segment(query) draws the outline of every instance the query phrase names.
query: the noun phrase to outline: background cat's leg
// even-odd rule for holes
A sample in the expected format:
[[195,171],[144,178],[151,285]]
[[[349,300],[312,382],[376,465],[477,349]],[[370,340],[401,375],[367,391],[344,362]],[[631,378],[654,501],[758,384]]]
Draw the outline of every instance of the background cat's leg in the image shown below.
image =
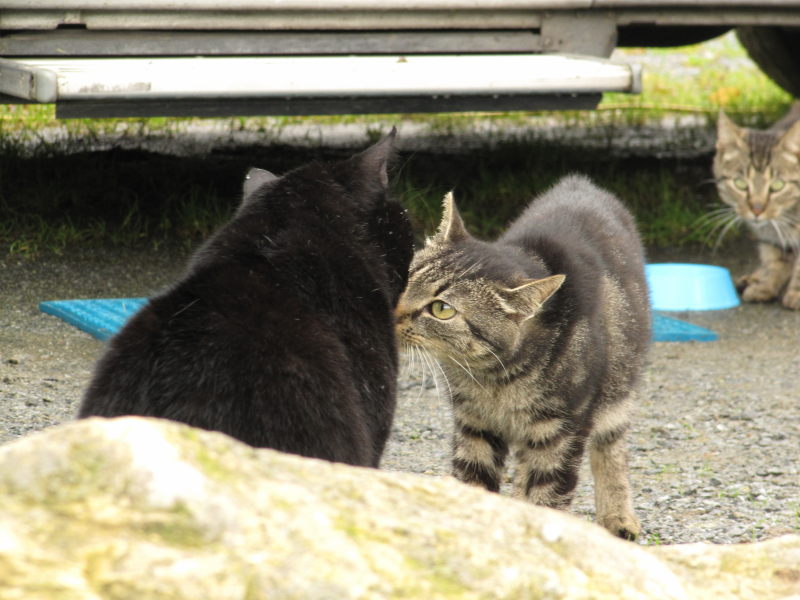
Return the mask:
[[508,444],[498,436],[490,432],[472,428],[459,421],[455,422],[453,470],[454,476],[463,482],[482,486],[490,491],[499,492],[504,465],[508,452]]
[[628,455],[626,436],[629,426],[629,401],[624,401],[612,405],[597,415],[590,441],[590,463],[594,481],[596,521],[618,537],[633,540],[639,535],[641,528],[640,523],[633,510],[629,476]]
[[553,508],[566,509],[571,503],[578,480],[578,472],[585,444],[585,438],[566,432],[560,428],[550,437],[533,437],[523,446],[517,449],[516,456],[518,461],[515,485],[518,494],[536,504]]
[[785,293],[783,294],[782,302],[785,307],[794,310],[800,310],[800,253],[796,251],[789,255],[793,261],[792,273]]
[[739,279],[738,286],[743,289],[742,299],[747,302],[767,302],[775,299],[789,279],[791,273],[792,263],[789,256],[783,249],[768,243],[759,243],[758,247],[759,251],[760,266],[751,274]]

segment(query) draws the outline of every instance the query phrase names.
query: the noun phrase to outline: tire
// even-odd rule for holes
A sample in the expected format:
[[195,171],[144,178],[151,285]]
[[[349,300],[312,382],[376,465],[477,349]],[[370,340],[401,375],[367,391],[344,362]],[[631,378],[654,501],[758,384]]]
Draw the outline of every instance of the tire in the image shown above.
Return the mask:
[[672,47],[700,43],[722,35],[732,28],[728,26],[666,26],[644,25],[629,25],[618,28],[618,35],[617,46],[628,47]]
[[751,58],[761,69],[767,75],[781,87],[796,98],[800,97],[800,28],[774,27],[738,27],[737,36]]

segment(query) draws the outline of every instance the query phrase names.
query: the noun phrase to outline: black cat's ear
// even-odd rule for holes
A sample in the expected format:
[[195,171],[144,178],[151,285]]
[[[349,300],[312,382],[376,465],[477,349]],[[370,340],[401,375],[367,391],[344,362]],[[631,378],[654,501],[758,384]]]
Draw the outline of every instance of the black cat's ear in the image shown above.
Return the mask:
[[457,209],[452,190],[445,195],[443,202],[443,208],[442,219],[435,237],[429,239],[429,243],[454,243],[470,238],[469,234]]
[[245,201],[256,190],[264,184],[270,181],[278,179],[278,177],[272,173],[266,170],[258,168],[251,168],[246,175],[243,184],[243,197]]
[[559,274],[540,279],[530,280],[517,287],[502,290],[502,294],[507,302],[512,306],[523,322],[535,316],[544,304],[562,285],[566,278],[564,274]]
[[395,141],[397,132],[396,127],[393,127],[390,133],[358,155],[356,155],[366,173],[376,177],[382,187],[388,189],[389,185],[388,168],[396,153],[395,146]]

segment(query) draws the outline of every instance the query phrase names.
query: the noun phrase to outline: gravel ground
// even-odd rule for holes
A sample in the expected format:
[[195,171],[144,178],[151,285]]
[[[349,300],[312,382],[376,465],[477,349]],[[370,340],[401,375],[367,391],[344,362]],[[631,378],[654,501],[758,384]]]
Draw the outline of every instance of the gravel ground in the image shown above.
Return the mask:
[[[790,312],[772,304],[744,306],[726,311],[674,315],[715,330],[721,339],[710,343],[657,343],[652,346],[630,439],[634,503],[644,527],[642,543],[739,542],[761,540],[800,530],[800,312]],[[38,303],[48,299],[146,296],[164,287],[182,271],[187,253],[173,250],[106,250],[28,261],[0,260],[0,443],[7,443],[26,434],[73,419],[94,362],[102,351],[103,343],[51,316],[38,312]],[[431,376],[423,376],[418,366],[402,373],[395,425],[383,462],[383,468],[443,476],[449,471],[450,414],[445,397],[438,394]],[[703,252],[651,250],[651,261],[684,260],[722,264],[736,274],[745,272],[752,260],[754,250],[747,245],[713,256]],[[685,76],[692,76],[686,55],[643,54],[620,51],[614,58],[642,63],[651,69],[687,70]],[[590,476],[586,464],[572,511],[591,520],[594,511]],[[712,139],[701,138],[696,144],[706,153]],[[187,151],[197,152],[197,137],[183,135],[195,145]],[[207,144],[219,144],[219,133],[214,133]],[[173,152],[176,139],[164,141]],[[627,138],[620,142],[627,148],[633,143]]]
[[[798,401],[800,362],[800,314],[772,305],[750,305],[719,312],[684,314],[683,318],[718,331],[721,340],[709,343],[654,343],[630,440],[635,505],[644,525],[643,543],[675,543],[705,541],[724,543],[760,540],[800,530],[800,407]],[[147,295],[163,287],[181,271],[186,255],[178,251],[127,250],[74,254],[31,261],[0,263],[0,443],[72,419],[102,343],[57,319],[37,311],[38,302],[50,299],[85,297],[121,297]],[[382,468],[443,476],[449,472],[450,413],[443,396],[438,395],[431,377],[422,376],[419,368],[404,370],[395,425]],[[752,253],[746,247],[715,256],[652,250],[651,260],[691,260],[723,264],[736,273],[742,272]],[[591,478],[586,467],[572,511],[593,518]]]
[[[771,305],[747,305],[724,311],[671,315],[717,331],[720,340],[708,343],[656,343],[652,346],[641,390],[641,397],[629,439],[634,505],[643,523],[642,543],[655,544],[698,542],[732,543],[761,540],[800,530],[800,351],[800,314]],[[384,467],[440,475],[447,474],[451,416],[443,396],[438,395],[431,377],[423,377],[418,366],[414,373],[408,368],[401,381],[402,397]],[[683,251],[651,250],[650,261],[688,261],[721,264],[737,274],[749,268],[752,252],[747,243],[723,255]],[[572,511],[592,519],[595,511],[589,466],[585,463]]]

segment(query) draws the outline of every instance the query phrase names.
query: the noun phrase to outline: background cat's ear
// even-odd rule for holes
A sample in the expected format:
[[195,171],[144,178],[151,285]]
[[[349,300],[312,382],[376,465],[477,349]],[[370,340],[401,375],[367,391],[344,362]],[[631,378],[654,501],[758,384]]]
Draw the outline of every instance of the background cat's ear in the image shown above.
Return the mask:
[[785,151],[793,162],[797,162],[800,157],[800,120],[798,120],[783,134],[778,143],[778,146]]
[[397,132],[396,127],[393,127],[390,133],[361,153],[356,156],[360,161],[366,172],[376,177],[383,188],[388,189],[389,185],[388,171],[388,167],[395,155],[395,141]]
[[253,192],[265,183],[279,178],[272,173],[266,170],[258,168],[251,168],[246,175],[243,184],[243,197],[245,201]]
[[717,139],[716,146],[718,151],[733,148],[742,148],[745,144],[744,135],[744,131],[740,128],[720,109],[717,126]]
[[457,209],[452,190],[445,195],[443,202],[443,211],[442,218],[437,232],[432,241],[437,242],[447,242],[452,243],[467,239],[469,235]]
[[542,306],[561,286],[565,280],[565,275],[559,274],[540,279],[531,280],[515,288],[503,290],[503,294],[508,302],[522,315],[522,321],[528,320],[534,316]]

